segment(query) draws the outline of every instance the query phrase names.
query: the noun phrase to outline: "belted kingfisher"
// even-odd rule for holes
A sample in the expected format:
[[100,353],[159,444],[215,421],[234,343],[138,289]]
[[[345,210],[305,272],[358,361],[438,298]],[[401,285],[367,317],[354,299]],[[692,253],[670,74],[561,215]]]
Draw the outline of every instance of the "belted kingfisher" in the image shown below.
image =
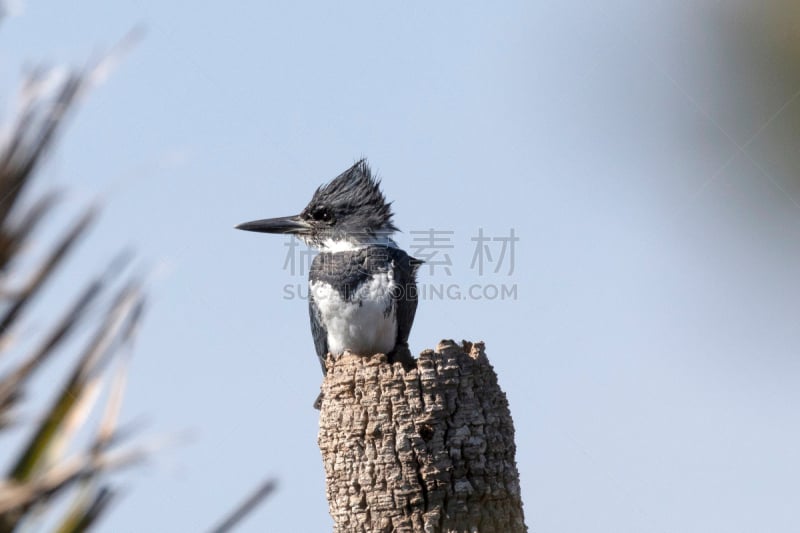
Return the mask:
[[[397,229],[392,220],[391,202],[387,202],[379,187],[380,181],[373,177],[366,161],[362,159],[328,183],[318,188],[309,203],[299,215],[259,220],[238,225],[237,229],[259,232],[294,235],[321,252],[312,261],[309,273],[309,313],[316,352],[325,375],[325,359],[328,353],[338,355],[346,350],[358,355],[387,354],[390,362],[399,361],[406,365],[414,362],[407,345],[417,306],[416,273],[421,261],[410,256],[390,238]],[[319,409],[322,396],[313,405]]]

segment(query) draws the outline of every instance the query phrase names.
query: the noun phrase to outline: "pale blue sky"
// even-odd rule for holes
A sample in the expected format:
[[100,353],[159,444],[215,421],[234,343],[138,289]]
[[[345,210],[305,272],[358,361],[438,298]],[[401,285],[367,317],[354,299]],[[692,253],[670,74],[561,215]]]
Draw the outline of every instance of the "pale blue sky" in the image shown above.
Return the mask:
[[[779,18],[741,2],[483,3],[113,2],[28,2],[22,13],[0,25],[0,80],[7,96],[24,63],[79,63],[108,48],[139,22],[148,30],[144,39],[83,105],[42,176],[42,185],[61,185],[71,192],[67,212],[101,194],[107,198],[104,217],[63,278],[82,279],[126,243],[135,245],[144,266],[162,265],[150,289],[153,301],[135,353],[125,413],[152,421],[149,434],[191,429],[193,441],[160,454],[147,466],[122,477],[128,493],[103,523],[102,531],[203,531],[267,474],[280,480],[277,494],[244,523],[241,531],[326,531],[331,528],[316,437],[318,413],[310,408],[321,379],[308,328],[305,300],[283,298],[285,286],[304,282],[284,269],[284,239],[233,231],[237,222],[299,212],[317,186],[366,155],[395,205],[400,244],[408,248],[416,230],[452,230],[452,274],[421,272],[422,284],[517,285],[517,300],[422,299],[410,341],[415,353],[445,338],[483,340],[511,404],[527,523],[536,532],[795,532],[800,524],[800,443],[797,303],[800,298],[800,233],[797,76],[782,67],[787,42]],[[490,236],[518,235],[514,272],[476,274],[469,266],[478,229]],[[55,297],[70,295],[68,283]]]

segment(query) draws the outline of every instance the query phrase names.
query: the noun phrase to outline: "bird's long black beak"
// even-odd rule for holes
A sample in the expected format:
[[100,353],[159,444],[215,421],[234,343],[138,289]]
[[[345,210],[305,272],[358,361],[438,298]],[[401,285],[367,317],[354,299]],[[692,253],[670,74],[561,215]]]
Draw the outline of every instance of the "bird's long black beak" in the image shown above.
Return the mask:
[[312,226],[298,216],[290,216],[286,217],[282,217],[258,220],[244,223],[237,225],[236,228],[241,230],[266,233],[301,235],[309,232]]

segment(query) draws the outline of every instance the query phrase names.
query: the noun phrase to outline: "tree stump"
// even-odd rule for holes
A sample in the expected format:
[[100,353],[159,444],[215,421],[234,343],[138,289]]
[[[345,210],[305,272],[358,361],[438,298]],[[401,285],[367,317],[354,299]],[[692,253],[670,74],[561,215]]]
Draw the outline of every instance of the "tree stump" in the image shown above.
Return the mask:
[[506,397],[498,385],[496,374],[485,356],[483,343],[457,345],[452,341],[442,341],[436,349],[423,351],[414,367],[407,370],[399,363],[389,364],[385,355],[361,356],[348,353],[327,359],[318,440],[325,468],[327,497],[336,532],[373,532],[380,531],[513,533],[526,531],[515,459],[514,429]]

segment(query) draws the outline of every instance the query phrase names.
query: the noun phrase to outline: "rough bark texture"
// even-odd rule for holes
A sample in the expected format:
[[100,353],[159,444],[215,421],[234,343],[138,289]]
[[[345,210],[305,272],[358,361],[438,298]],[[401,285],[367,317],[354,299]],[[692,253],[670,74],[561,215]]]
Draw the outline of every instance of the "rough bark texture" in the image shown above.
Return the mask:
[[389,364],[383,354],[366,357],[346,353],[338,358],[328,356],[318,439],[325,467],[327,495],[335,532],[382,532],[397,531],[510,533],[526,531],[515,459],[514,429],[505,395],[497,384],[497,378],[485,355],[483,343],[457,345],[452,341],[442,341],[436,349],[423,351],[413,368],[407,370],[399,363]]

